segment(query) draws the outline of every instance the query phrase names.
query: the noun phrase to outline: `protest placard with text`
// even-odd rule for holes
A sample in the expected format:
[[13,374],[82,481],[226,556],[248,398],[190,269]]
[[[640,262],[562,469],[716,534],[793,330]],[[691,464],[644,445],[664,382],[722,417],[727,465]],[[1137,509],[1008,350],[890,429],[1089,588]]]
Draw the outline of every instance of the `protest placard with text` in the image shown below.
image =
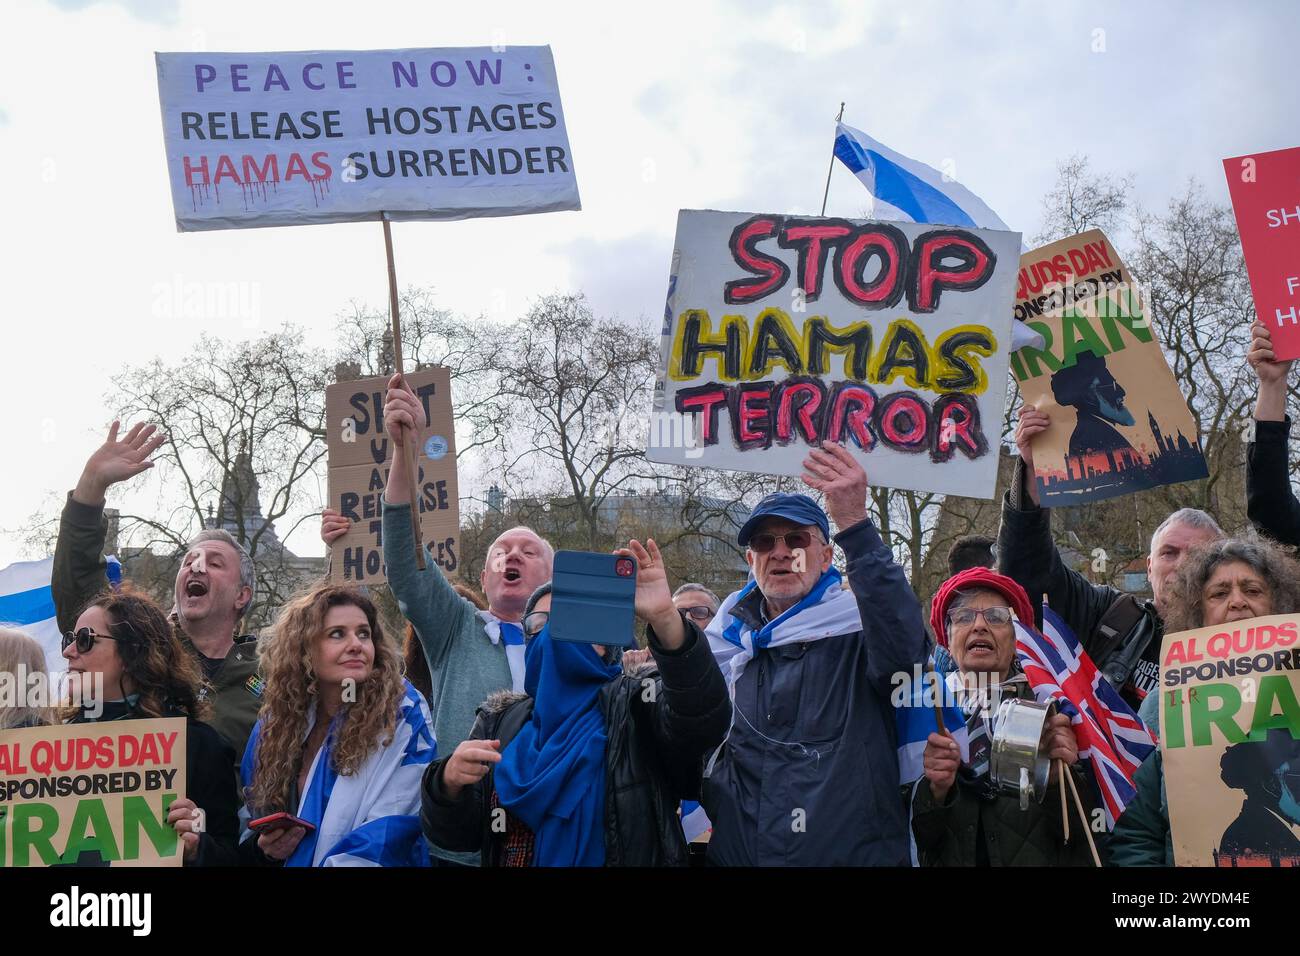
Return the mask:
[[873,485],[989,498],[993,495],[1011,323],[1010,309],[1020,243],[1017,233],[907,223],[687,210],[679,214],[648,449],[651,461],[797,476],[809,449],[825,440],[840,442],[861,459]]
[[14,867],[67,865],[90,866],[180,866],[183,846],[166,818],[171,804],[186,794],[186,718],[164,718],[80,723],[0,731],[0,865]]
[[1300,358],[1300,147],[1224,159],[1223,163],[1246,261],[1257,316],[1270,330],[1275,357],[1282,360]]
[[177,227],[181,231],[373,220],[460,219],[579,209],[580,203],[551,51],[547,46],[250,53],[158,53],[156,59],[167,161]]
[[[373,585],[387,580],[382,548],[382,501],[392,457],[383,424],[383,407],[388,377],[373,377],[329,385],[326,391],[329,505],[352,521],[350,532],[332,545],[329,576],[334,580]],[[429,424],[421,433],[417,453],[417,498],[423,539],[433,560],[446,572],[454,572],[459,563],[459,522],[456,452],[449,369],[434,367],[410,372],[404,377],[423,405]]]
[[1242,620],[1164,636],[1161,652],[1160,713],[1159,734],[1175,862],[1178,866],[1300,866],[1300,649],[1300,616],[1289,614]]
[[1112,244],[1100,230],[1094,230],[1035,249],[1022,257],[1015,303],[1015,316],[1043,336],[1046,348],[1024,347],[1011,356],[1011,368],[1024,402],[1048,413],[1051,425],[1031,441],[1039,500],[1045,508],[1082,504],[1157,486],[1204,478],[1208,474],[1197,425],[1161,350],[1137,287]]

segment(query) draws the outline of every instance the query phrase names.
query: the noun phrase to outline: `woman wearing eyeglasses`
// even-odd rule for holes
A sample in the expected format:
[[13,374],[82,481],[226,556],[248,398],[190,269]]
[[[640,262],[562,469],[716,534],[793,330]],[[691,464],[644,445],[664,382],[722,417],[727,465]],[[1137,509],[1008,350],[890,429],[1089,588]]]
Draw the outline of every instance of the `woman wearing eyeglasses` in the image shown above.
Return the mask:
[[202,677],[192,656],[185,652],[163,611],[147,597],[126,589],[97,598],[79,615],[73,631],[63,636],[63,649],[75,702],[65,716],[68,724],[171,717],[186,717],[186,794],[171,804],[167,819],[182,840],[184,865],[228,865],[236,863],[238,834],[238,791],[232,770],[234,749],[220,734],[202,721],[208,707],[201,699]]
[[[1221,538],[1186,555],[1170,587],[1164,630],[1169,634],[1300,611],[1300,565],[1287,551],[1265,539],[1256,540]],[[1222,786],[1245,794],[1240,816],[1223,834],[1205,834],[1205,839],[1213,844],[1222,865],[1237,865],[1234,857],[1254,856],[1255,862],[1272,858],[1300,859],[1300,780],[1291,772],[1300,768],[1300,753],[1289,732],[1277,736],[1271,732],[1263,739],[1251,739],[1227,748],[1222,756],[1218,775],[1206,775],[1204,786],[1217,797]],[[1126,806],[1109,841],[1111,866],[1173,866],[1176,862],[1170,826],[1161,751],[1155,750],[1133,776],[1137,794]],[[1138,715],[1158,734],[1160,723],[1159,695],[1151,692],[1143,703]]]
[[704,757],[722,741],[730,722],[730,705],[724,680],[700,628],[673,605],[660,552],[652,541],[617,552],[637,560],[635,611],[647,625],[648,643],[659,673],[639,678],[623,673],[615,647],[553,640],[549,632],[550,584],[537,589],[525,607],[525,694],[499,692],[484,704],[469,737],[449,757],[431,765],[424,777],[421,818],[426,838],[443,849],[480,852],[483,866],[685,866],[689,856],[677,812],[681,798],[697,794]]
[[[972,744],[965,764],[958,745],[949,734],[930,733],[923,757],[925,775],[910,789],[911,823],[921,866],[1092,865],[1091,855],[1077,815],[1072,818],[1072,839],[1065,841],[1061,822],[1059,780],[1054,771],[1046,799],[1021,811],[1018,797],[997,792],[988,773],[988,748],[992,736],[984,721],[999,699],[1035,697],[1016,663],[1014,620],[1033,622],[1033,612],[1026,593],[1015,581],[984,568],[972,568],[949,579],[938,591],[931,606],[931,623],[939,644],[947,649],[958,670],[946,678],[967,710]],[[1068,717],[1059,714],[1051,718],[1050,755],[1068,767],[1087,808],[1095,804],[1091,786],[1079,765],[1078,745]]]

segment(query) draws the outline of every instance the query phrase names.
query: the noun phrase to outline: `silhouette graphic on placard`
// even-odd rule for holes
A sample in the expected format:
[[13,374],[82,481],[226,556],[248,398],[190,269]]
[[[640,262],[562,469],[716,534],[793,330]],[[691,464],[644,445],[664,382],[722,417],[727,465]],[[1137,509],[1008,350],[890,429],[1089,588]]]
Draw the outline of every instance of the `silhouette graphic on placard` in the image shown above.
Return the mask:
[[1126,403],[1126,392],[1102,359],[1089,349],[1079,352],[1074,363],[1057,371],[1050,380],[1053,395],[1059,405],[1073,407],[1078,415],[1064,462],[1064,478],[1058,472],[1037,480],[1040,491],[1050,496],[1077,497],[1081,502],[1111,495],[1097,493],[1111,488],[1134,491],[1160,484],[1205,478],[1207,471],[1198,440],[1190,440],[1179,431],[1176,437],[1166,435],[1152,412],[1148,410],[1148,421],[1156,449],[1136,448],[1116,426],[1133,427],[1136,419]]
[[1294,866],[1300,863],[1300,838],[1295,833],[1300,824],[1300,743],[1292,737],[1288,728],[1271,728],[1263,741],[1246,741],[1226,747],[1220,760],[1221,778],[1229,788],[1245,791],[1246,799],[1239,814],[1225,829],[1215,854],[1217,866]]

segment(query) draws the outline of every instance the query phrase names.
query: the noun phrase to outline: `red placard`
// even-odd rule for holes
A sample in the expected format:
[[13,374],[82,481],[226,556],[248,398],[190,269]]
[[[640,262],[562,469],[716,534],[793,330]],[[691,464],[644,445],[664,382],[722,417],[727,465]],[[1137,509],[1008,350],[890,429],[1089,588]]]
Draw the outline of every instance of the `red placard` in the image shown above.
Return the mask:
[[1260,320],[1270,328],[1276,358],[1283,360],[1300,358],[1300,151],[1300,147],[1225,159],[1223,163],[1245,256],[1257,314]]

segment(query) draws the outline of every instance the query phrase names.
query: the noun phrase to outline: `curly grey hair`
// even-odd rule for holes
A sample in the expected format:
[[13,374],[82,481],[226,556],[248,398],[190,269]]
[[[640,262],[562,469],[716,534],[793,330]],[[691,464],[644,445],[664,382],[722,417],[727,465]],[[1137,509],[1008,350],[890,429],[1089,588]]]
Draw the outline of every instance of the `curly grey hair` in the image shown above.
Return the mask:
[[1245,563],[1263,578],[1269,589],[1272,614],[1300,612],[1300,563],[1280,546],[1263,539],[1223,538],[1193,550],[1184,559],[1176,575],[1165,606],[1170,610],[1164,615],[1165,633],[1171,633],[1204,627],[1203,594],[1205,585],[1220,566],[1235,562]]

